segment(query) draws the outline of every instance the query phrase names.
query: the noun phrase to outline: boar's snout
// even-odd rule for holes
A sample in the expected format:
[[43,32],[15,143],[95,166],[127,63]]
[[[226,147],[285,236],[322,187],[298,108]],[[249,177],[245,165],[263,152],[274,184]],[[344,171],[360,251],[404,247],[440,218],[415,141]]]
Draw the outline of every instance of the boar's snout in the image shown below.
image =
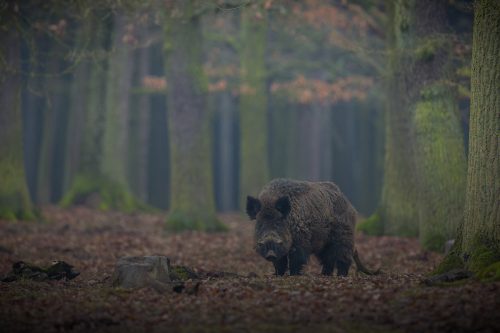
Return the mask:
[[277,259],[277,255],[276,254],[273,250],[269,250],[266,255],[265,259],[269,261],[275,261]]
[[259,254],[267,260],[270,261],[275,261],[284,255],[283,242],[282,240],[276,240],[274,241],[258,242],[258,250]]

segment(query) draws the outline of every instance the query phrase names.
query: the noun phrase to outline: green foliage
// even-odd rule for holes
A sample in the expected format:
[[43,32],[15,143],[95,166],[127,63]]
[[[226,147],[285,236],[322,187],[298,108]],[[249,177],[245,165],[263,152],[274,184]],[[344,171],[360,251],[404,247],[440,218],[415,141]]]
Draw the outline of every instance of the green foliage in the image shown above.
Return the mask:
[[2,207],[0,207],[0,219],[2,219],[12,221],[18,221],[16,220],[27,221],[38,220],[40,219],[40,215],[38,211],[29,210],[23,209],[10,209],[7,207],[2,205]]
[[356,225],[356,230],[362,232],[367,235],[376,236],[378,236],[383,235],[384,231],[383,224],[380,214],[376,212],[369,217]]
[[189,213],[185,213],[181,211],[177,210],[170,213],[167,219],[166,226],[167,230],[175,232],[190,230],[213,232],[227,231],[227,227],[214,216],[216,215],[209,214]]
[[[12,120],[16,123],[9,125],[15,129],[10,131],[4,131],[7,133],[0,133],[0,219],[13,220],[32,220],[37,217],[33,209],[25,178],[25,174],[23,162],[23,152],[19,109],[16,109],[13,114],[2,115],[2,119]],[[18,119],[8,119],[8,115],[16,118]],[[10,135],[7,137],[2,137],[6,134]],[[10,110],[4,111],[9,112]]]
[[136,200],[122,185],[102,176],[98,177],[87,175],[78,175],[71,188],[61,201],[62,207],[67,207],[76,204],[82,204],[86,203],[95,204],[100,210],[116,210],[128,212],[147,209],[147,207]]

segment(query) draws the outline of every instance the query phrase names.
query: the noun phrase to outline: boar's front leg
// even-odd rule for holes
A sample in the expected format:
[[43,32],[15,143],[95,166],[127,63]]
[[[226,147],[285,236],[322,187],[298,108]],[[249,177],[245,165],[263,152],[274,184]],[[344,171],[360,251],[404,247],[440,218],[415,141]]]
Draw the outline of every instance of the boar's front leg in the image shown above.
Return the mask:
[[303,266],[307,263],[308,257],[308,255],[305,250],[299,247],[292,247],[292,248],[289,254],[290,275],[300,275],[302,272]]
[[288,256],[283,256],[283,257],[273,262],[275,269],[275,274],[278,276],[283,276],[286,272],[288,268]]

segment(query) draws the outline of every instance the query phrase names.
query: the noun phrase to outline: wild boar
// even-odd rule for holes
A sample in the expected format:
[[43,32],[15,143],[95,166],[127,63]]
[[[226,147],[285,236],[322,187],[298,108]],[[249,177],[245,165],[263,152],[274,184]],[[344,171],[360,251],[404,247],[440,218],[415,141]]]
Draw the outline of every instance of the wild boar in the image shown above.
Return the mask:
[[256,220],[255,233],[256,251],[263,257],[274,264],[276,275],[284,275],[289,268],[291,276],[300,274],[310,255],[315,255],[319,260],[322,266],[322,274],[331,276],[335,268],[339,276],[347,276],[354,257],[359,270],[369,274],[373,273],[365,268],[359,261],[354,245],[354,231],[356,220],[356,211],[347,198],[333,182],[315,182],[299,181],[288,179],[275,179],[264,186],[257,199],[251,196],[247,197],[246,212],[251,220]]

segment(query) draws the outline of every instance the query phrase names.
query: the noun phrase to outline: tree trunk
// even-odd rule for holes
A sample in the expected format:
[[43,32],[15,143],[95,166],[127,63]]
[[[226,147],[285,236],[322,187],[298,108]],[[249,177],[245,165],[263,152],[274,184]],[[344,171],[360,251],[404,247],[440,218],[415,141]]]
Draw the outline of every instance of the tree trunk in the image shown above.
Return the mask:
[[29,219],[33,218],[32,206],[26,183],[23,155],[21,104],[20,49],[20,40],[19,33],[11,28],[7,31],[3,31],[0,38],[2,46],[0,57],[3,61],[0,65],[0,184],[0,219]]
[[38,179],[36,201],[39,204],[44,204],[56,202],[60,199],[63,188],[64,176],[65,172],[64,167],[65,165],[64,160],[67,119],[69,115],[69,75],[61,72],[69,65],[66,61],[62,59],[64,51],[61,47],[56,46],[52,42],[53,46],[49,48],[49,56],[48,65],[45,73],[48,77],[43,80],[44,87],[45,91],[44,96],[43,120],[41,140],[41,146],[38,165]]
[[461,219],[465,173],[465,155],[455,96],[451,88],[449,75],[450,71],[449,51],[450,47],[446,34],[446,3],[442,1],[407,1],[394,2],[392,20],[392,47],[390,61],[389,103],[386,118],[386,151],[382,202],[379,211],[385,234],[412,236],[420,235],[421,244],[427,249],[442,250],[446,239],[453,238]]
[[114,18],[114,24],[112,38],[112,54],[108,61],[108,65],[106,85],[106,92],[105,127],[103,141],[103,153],[101,161],[101,168],[103,176],[115,183],[124,191],[129,191],[129,186],[127,174],[128,158],[127,159],[128,143],[129,121],[129,100],[132,81],[132,61],[131,48],[122,41],[126,32],[127,18],[122,14],[117,14]]
[[[85,112],[87,108],[89,73],[91,69],[90,63],[86,60],[76,58],[72,60],[77,62],[77,67],[75,68],[72,76],[67,128],[66,130],[67,134],[66,138],[65,153],[64,179],[63,190],[68,191],[77,173],[80,162],[81,148],[83,136],[83,130],[82,126],[85,122]],[[87,45],[91,37],[91,31],[90,24],[86,23],[82,23],[76,35],[76,47],[75,51],[76,57],[80,56],[79,52],[84,52],[88,50]]]
[[413,140],[412,115],[409,107],[411,94],[413,93],[411,85],[412,80],[410,71],[411,55],[405,51],[412,45],[413,39],[410,28],[413,16],[411,1],[396,1],[391,8],[389,59],[388,105],[385,120],[386,133],[385,144],[384,179],[382,190],[381,204],[379,211],[385,233],[390,235],[413,236],[418,236],[418,222],[416,205],[417,195],[413,157]]
[[202,39],[200,19],[196,14],[195,1],[177,1],[171,3],[176,8],[168,8],[166,14],[167,18],[165,34],[165,44],[168,99],[169,125],[171,161],[171,199],[170,212],[166,225],[173,230],[191,229],[200,230],[220,230],[224,226],[216,219],[211,156],[211,137],[210,116],[207,106],[207,80],[203,71],[202,54]]
[[413,77],[416,82],[416,100],[411,102],[410,109],[413,114],[413,121],[415,128],[415,158],[416,178],[418,189],[418,210],[420,243],[426,249],[443,251],[446,240],[455,238],[457,229],[462,220],[465,194],[466,162],[465,151],[456,96],[449,83],[451,78],[450,44],[446,34],[450,32],[447,26],[446,1],[427,0],[415,2],[415,35],[417,48],[414,52]]
[[241,134],[240,151],[240,204],[243,208],[247,195],[257,195],[263,186],[269,179],[268,146],[268,129],[267,100],[265,54],[267,35],[267,14],[259,1],[258,4],[242,10],[241,24],[242,34],[241,65],[240,120],[240,130]]
[[[130,170],[130,181],[132,189],[139,199],[145,202],[148,200],[148,176],[149,144],[150,123],[151,113],[151,94],[141,92],[133,95],[133,109],[131,113],[131,120],[132,120],[130,144],[131,149],[129,150],[130,156],[129,160]],[[135,80],[137,89],[141,86],[142,79],[149,74],[150,56],[149,48],[142,48],[137,50],[136,59],[136,76]],[[147,34],[147,30],[143,28],[143,36]]]
[[471,84],[471,104],[469,146],[469,158],[465,207],[465,220],[463,230],[462,252],[469,258],[468,267],[474,271],[479,271],[494,262],[500,261],[500,141],[499,137],[500,123],[500,2],[493,0],[480,0],[475,2],[475,12],[473,34],[472,69]]
[[[126,153],[128,142],[128,103],[131,81],[131,70],[129,64],[130,56],[129,51],[122,41],[124,29],[124,17],[120,15],[113,17],[115,21],[111,42],[114,49],[109,52],[109,35],[110,27],[109,20],[104,18],[108,13],[100,12],[87,23],[91,25],[93,46],[97,58],[90,64],[87,93],[84,130],[82,141],[80,161],[77,173],[70,189],[61,202],[63,206],[74,204],[83,204],[104,210],[113,209],[125,211],[132,211],[142,207],[129,192],[126,171],[127,162]],[[108,55],[106,59],[98,57],[103,53]]]
[[[74,177],[70,181],[70,185],[67,192],[60,203],[64,206],[75,204],[90,204],[89,198],[100,192],[103,181],[99,166],[102,155],[102,143],[104,115],[106,66],[105,60],[101,59],[94,59],[88,63],[88,78],[86,82],[82,82],[85,88],[80,91],[85,97],[83,124],[79,125],[83,127],[83,134],[81,139],[80,154]],[[106,31],[108,27],[104,22],[100,22],[98,18],[95,18],[87,23],[92,27],[87,38],[94,36],[91,45],[93,51],[98,52],[107,49],[107,40]],[[92,202],[91,205],[103,209],[108,208],[106,204],[102,204],[98,202]],[[68,133],[71,133],[71,127],[68,127]],[[69,126],[72,126],[72,119]],[[72,102],[77,102],[74,98]],[[75,75],[79,72],[78,68]]]
[[218,210],[223,211],[233,211],[238,209],[238,203],[236,190],[238,178],[236,166],[237,158],[237,152],[235,148],[238,139],[236,131],[237,123],[237,119],[235,110],[236,102],[230,91],[223,91],[214,96],[215,111],[217,115],[215,124],[215,128],[217,137],[215,150],[217,155],[214,165],[216,169],[216,189],[218,189]]

